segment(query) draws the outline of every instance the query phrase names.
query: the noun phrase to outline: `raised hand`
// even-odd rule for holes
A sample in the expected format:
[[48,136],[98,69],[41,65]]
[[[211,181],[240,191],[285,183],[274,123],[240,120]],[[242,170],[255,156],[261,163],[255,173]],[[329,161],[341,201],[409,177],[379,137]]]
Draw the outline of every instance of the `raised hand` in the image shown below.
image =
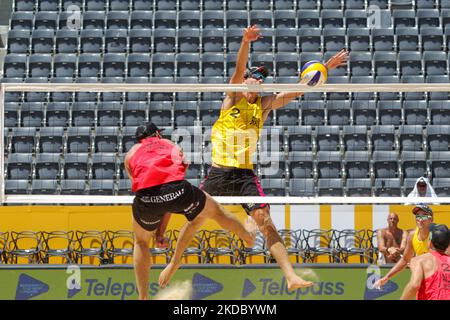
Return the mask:
[[347,62],[349,55],[348,51],[347,51],[344,49],[343,49],[329,59],[325,64],[328,70],[332,70],[336,68],[341,66],[345,66]]
[[262,38],[262,36],[260,32],[260,29],[255,25],[253,25],[243,30],[243,40],[247,42],[252,42]]

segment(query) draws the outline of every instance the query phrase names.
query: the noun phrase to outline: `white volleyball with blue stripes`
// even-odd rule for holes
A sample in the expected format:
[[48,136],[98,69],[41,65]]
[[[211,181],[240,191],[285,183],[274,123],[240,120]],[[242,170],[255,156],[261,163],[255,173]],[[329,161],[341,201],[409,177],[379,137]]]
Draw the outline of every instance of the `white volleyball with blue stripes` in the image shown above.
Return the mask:
[[302,83],[312,86],[320,85],[326,82],[327,78],[327,69],[323,63],[317,60],[313,60],[308,62],[302,67],[301,74]]

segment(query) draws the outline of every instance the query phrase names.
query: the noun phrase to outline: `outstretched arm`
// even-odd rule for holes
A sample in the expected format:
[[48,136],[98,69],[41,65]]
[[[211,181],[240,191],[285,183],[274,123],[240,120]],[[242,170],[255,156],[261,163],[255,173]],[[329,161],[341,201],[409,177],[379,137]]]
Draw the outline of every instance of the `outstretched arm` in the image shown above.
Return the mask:
[[[263,108],[266,110],[272,110],[280,108],[287,104],[294,99],[302,95],[302,92],[286,92],[284,93],[280,93],[275,95],[264,97],[262,101]],[[348,57],[348,52],[344,49],[343,49],[337,53],[326,62],[325,61],[325,65],[328,70],[328,72],[338,67],[346,65]],[[301,79],[298,84],[304,84]]]
[[423,270],[422,265],[418,259],[414,258],[413,260],[412,258],[410,265],[411,273],[411,277],[409,282],[405,288],[402,295],[400,299],[403,300],[412,300],[416,298],[418,290],[419,290],[421,283],[424,278],[424,274]]

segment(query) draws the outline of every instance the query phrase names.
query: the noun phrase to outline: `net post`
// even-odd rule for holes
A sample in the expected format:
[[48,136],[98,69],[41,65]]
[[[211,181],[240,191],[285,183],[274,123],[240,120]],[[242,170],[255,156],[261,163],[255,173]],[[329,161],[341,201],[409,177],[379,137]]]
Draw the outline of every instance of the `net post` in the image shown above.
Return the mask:
[[4,107],[5,89],[5,85],[0,83],[0,128],[1,132],[0,147],[0,167],[2,171],[1,170],[0,177],[0,204],[3,205],[5,201],[5,179],[4,174],[5,170],[4,151],[5,146],[4,141],[4,111],[5,113]]

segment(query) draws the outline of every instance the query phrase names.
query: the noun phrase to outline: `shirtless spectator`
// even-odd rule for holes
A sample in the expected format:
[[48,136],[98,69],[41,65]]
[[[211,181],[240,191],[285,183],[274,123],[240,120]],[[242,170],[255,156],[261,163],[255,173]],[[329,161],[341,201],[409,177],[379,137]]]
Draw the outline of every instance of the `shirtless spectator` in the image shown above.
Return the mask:
[[378,244],[379,254],[383,254],[386,263],[395,263],[399,260],[405,249],[408,235],[406,231],[398,228],[399,219],[397,213],[390,213],[387,220],[388,224],[388,227],[383,229],[378,230],[377,235],[377,240]]

